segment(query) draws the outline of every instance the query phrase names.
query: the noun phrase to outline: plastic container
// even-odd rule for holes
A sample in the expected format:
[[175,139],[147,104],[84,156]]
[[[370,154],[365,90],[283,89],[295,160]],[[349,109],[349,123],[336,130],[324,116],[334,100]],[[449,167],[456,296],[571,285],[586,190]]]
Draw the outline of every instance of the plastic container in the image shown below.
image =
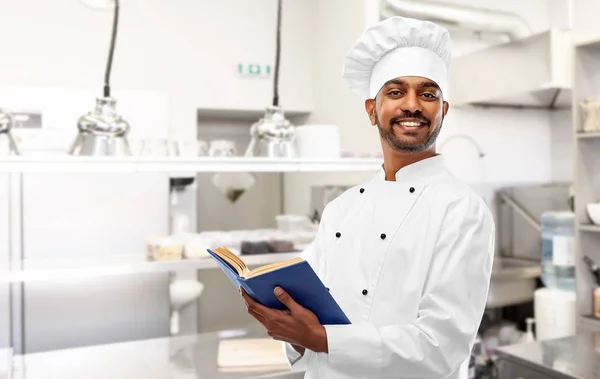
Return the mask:
[[547,288],[568,291],[575,291],[575,263],[574,230],[575,216],[573,212],[565,211],[549,211],[542,214],[542,259],[541,263],[542,271],[541,277],[542,281]]

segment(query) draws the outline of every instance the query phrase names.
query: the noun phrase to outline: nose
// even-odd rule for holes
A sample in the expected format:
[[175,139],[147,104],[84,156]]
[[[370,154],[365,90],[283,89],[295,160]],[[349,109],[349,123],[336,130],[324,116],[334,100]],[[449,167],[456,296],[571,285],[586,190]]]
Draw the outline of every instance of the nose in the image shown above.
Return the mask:
[[402,111],[406,111],[409,112],[414,113],[417,111],[422,111],[422,109],[417,93],[414,91],[410,91],[403,97],[403,101],[400,103],[400,107]]

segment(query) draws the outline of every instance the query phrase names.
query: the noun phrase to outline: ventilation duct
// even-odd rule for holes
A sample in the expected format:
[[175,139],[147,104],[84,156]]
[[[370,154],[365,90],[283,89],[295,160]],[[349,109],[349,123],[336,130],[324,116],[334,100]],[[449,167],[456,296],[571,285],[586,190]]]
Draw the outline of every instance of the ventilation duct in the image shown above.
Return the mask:
[[438,2],[419,0],[387,0],[384,4],[388,5],[382,9],[381,16],[385,18],[396,15],[416,18],[453,26],[478,32],[486,32],[506,35],[512,40],[520,39],[531,35],[532,32],[529,26],[522,18],[517,15],[512,13],[478,8]]

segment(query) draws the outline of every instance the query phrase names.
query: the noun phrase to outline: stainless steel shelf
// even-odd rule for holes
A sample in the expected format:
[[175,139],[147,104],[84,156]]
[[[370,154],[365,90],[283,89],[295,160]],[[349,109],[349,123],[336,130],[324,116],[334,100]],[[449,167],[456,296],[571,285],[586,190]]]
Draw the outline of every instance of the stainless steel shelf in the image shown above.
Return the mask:
[[578,132],[577,134],[577,138],[582,139],[600,139],[600,132]]
[[380,169],[383,160],[378,158],[301,159],[266,158],[244,157],[198,157],[194,158],[174,157],[77,157],[65,155],[55,156],[21,156],[4,158],[0,159],[0,172],[50,172],[63,173],[118,172],[162,172],[167,173],[212,172],[340,172],[373,171]]
[[590,232],[596,232],[600,233],[600,225],[588,224],[583,224],[579,225],[579,231]]
[[[0,282],[27,282],[72,279],[80,279],[105,276],[131,274],[139,274],[209,269],[218,267],[211,257],[165,261],[148,261],[143,253],[133,255],[115,255],[104,258],[86,259],[28,260],[21,261],[23,269],[19,270],[6,271],[0,274]],[[277,253],[254,255],[245,255],[241,257],[248,266],[262,265],[282,261],[296,257],[301,256],[301,252],[292,252],[290,253]]]
[[590,316],[580,316],[580,322],[588,329],[596,331],[600,331],[600,319]]

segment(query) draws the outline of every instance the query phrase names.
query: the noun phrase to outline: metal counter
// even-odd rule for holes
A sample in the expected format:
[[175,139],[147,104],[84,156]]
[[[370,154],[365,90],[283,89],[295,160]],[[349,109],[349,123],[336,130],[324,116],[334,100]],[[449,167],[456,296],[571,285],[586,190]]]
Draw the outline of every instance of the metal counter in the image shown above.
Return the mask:
[[540,378],[555,379],[600,379],[600,332],[596,333],[590,333],[539,342],[506,346],[500,348],[496,351],[499,358],[499,379],[529,378],[534,379]]
[[224,331],[185,336],[137,341],[114,344],[94,346],[14,356],[12,379],[129,379],[133,378],[156,379],[187,379],[206,378],[211,379],[266,378],[282,378],[291,379],[302,378],[305,373],[293,373],[289,371],[238,372],[234,373],[220,372],[217,363],[219,341],[229,338],[269,338],[265,331],[251,326],[249,329]]

